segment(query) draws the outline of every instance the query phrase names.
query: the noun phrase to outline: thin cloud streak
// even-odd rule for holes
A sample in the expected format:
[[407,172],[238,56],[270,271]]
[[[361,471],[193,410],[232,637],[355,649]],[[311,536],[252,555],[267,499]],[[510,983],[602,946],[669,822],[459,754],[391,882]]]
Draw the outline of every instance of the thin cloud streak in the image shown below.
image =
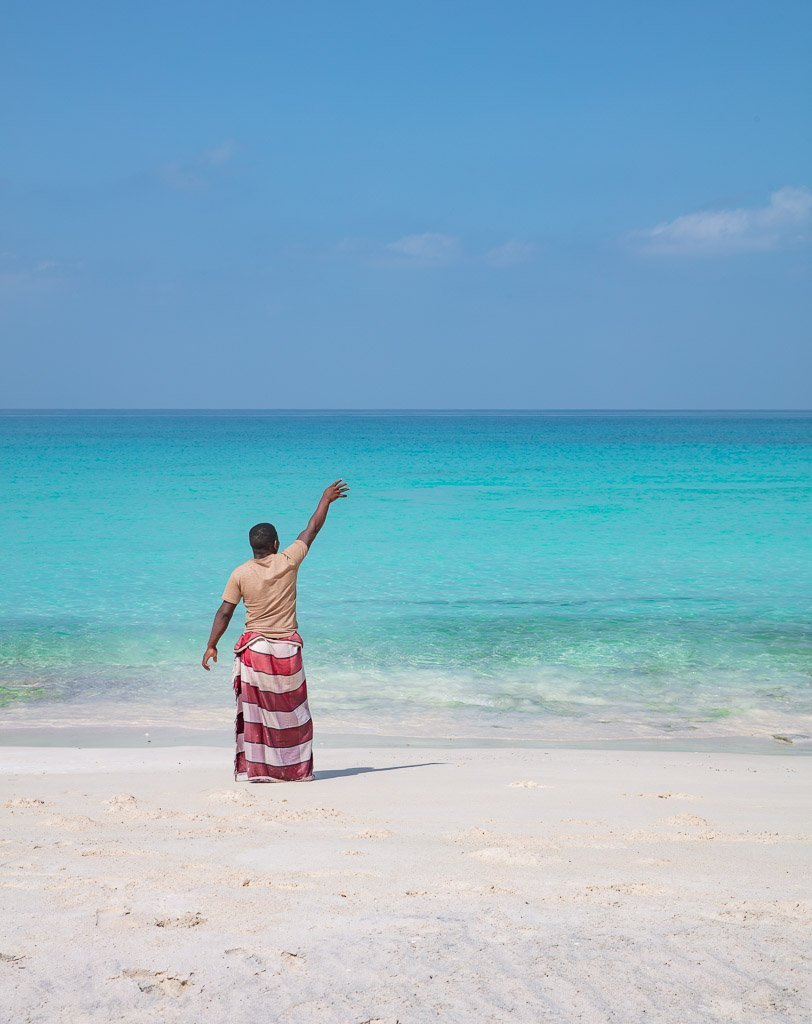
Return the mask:
[[425,232],[427,233],[408,235],[385,245],[385,250],[411,263],[422,265],[433,265],[444,264],[454,261],[459,255],[459,240],[454,237],[438,233]]
[[230,161],[234,154],[236,145],[233,139],[227,139],[218,146],[209,149],[203,152],[200,159],[202,163],[212,166],[220,166]]
[[509,267],[518,265],[528,262],[536,252],[537,246],[533,243],[513,239],[488,251],[485,256],[485,262],[494,267]]
[[202,191],[209,187],[213,170],[221,167],[232,159],[236,146],[234,140],[228,139],[220,144],[203,151],[188,161],[172,161],[165,164],[158,170],[159,177],[167,186],[180,191]]
[[34,262],[23,261],[13,252],[0,252],[0,298],[16,298],[27,294],[48,291],[63,286],[62,265],[56,261],[49,259],[41,259]]

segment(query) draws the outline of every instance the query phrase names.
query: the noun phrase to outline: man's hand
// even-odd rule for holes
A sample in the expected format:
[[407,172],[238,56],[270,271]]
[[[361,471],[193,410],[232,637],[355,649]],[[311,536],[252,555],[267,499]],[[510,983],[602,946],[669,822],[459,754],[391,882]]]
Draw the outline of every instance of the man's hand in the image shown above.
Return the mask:
[[326,500],[328,505],[339,498],[348,497],[349,485],[343,479],[339,479],[325,489],[322,496],[322,500]]
[[206,651],[202,661],[202,666],[206,671],[210,671],[209,660],[217,661],[217,643],[225,632],[232,618],[236,605],[224,600],[215,615]]
[[349,486],[343,479],[339,479],[325,489],[316,510],[311,517],[305,530],[300,533],[298,539],[302,540],[309,547],[324,524],[330,505],[338,499],[347,497]]

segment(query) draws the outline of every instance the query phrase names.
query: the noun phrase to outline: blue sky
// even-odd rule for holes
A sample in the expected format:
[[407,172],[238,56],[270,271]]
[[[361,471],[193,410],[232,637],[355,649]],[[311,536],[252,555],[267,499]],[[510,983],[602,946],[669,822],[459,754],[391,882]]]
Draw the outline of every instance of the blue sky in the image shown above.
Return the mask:
[[812,6],[807,3],[375,3],[51,3],[5,2],[0,25],[0,336],[3,348],[0,405],[10,407],[549,408],[805,408],[812,405],[812,135],[810,131]]

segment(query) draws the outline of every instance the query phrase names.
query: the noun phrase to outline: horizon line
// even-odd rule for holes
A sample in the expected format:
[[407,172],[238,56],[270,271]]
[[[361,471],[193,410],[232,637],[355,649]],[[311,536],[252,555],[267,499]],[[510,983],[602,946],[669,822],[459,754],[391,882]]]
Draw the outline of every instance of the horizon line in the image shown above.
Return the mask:
[[561,408],[555,409],[444,408],[420,409],[260,409],[250,409],[206,407],[115,407],[111,408],[91,407],[38,407],[0,408],[0,419],[84,416],[89,417],[194,417],[290,417],[313,418],[330,416],[395,418],[399,416],[415,418],[424,417],[542,417],[546,416],[563,418],[572,417],[673,417],[678,416],[707,417],[778,417],[783,416],[804,418],[812,416],[812,409],[750,408],[698,408],[648,409],[640,408],[618,409]]
[[684,407],[680,406],[668,407],[490,407],[461,406],[413,407],[290,407],[172,406],[64,406],[10,406],[0,408],[0,414],[15,413],[233,413],[244,414],[400,414],[465,413],[529,413],[533,414],[554,413],[743,413],[812,413],[812,408],[794,407]]

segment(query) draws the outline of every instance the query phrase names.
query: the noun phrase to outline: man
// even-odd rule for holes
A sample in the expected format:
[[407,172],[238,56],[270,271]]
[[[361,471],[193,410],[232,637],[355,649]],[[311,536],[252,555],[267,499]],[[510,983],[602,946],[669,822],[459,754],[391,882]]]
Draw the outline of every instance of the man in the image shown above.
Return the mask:
[[306,528],[290,546],[280,552],[277,531],[270,523],[257,524],[248,532],[253,558],[233,570],[224,591],[222,604],[216,613],[202,665],[209,672],[209,660],[217,661],[217,643],[228,627],[238,602],[243,599],[246,611],[246,627],[235,647],[233,683],[237,703],[234,778],[255,782],[312,781],[313,777],[312,730],[302,658],[303,641],[299,634],[296,613],[296,584],[298,569],[326,519],[331,503],[348,495],[349,486],[340,478],[325,490]]

